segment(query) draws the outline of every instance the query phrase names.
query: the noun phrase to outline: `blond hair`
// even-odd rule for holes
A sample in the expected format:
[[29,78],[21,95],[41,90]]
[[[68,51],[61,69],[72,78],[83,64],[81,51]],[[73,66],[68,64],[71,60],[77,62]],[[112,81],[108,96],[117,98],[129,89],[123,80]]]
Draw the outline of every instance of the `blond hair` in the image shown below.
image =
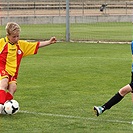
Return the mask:
[[21,30],[20,26],[16,23],[14,22],[8,22],[5,28],[6,32],[6,35],[11,35],[12,34],[19,33]]

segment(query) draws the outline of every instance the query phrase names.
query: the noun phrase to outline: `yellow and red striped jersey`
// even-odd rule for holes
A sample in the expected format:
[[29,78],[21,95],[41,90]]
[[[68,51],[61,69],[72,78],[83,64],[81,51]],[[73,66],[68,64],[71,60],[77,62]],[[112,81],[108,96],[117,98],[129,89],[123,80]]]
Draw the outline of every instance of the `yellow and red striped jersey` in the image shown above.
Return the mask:
[[23,40],[19,40],[17,44],[11,44],[6,36],[5,38],[1,38],[0,41],[0,71],[3,71],[4,70],[8,72],[11,76],[16,76],[17,78],[18,72],[18,71],[22,57],[35,54],[37,53],[39,46],[39,42],[28,42]]

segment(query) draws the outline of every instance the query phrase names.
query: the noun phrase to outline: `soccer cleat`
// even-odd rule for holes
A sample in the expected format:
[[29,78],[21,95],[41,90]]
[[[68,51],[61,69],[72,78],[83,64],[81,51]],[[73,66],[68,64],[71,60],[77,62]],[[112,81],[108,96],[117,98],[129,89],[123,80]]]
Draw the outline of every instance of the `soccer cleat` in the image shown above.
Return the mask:
[[104,109],[103,107],[99,106],[94,106],[94,111],[96,115],[97,116],[98,116],[103,113]]

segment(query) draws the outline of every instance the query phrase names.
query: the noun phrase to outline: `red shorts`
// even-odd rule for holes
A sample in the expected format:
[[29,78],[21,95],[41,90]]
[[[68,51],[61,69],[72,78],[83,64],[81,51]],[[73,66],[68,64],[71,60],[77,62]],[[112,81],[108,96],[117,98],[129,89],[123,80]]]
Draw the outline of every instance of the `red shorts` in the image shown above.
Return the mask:
[[8,72],[4,70],[0,70],[0,80],[5,79],[3,78],[8,78],[9,80],[9,85],[12,81],[13,82],[17,83],[17,77],[16,76],[12,76],[9,74],[8,73]]

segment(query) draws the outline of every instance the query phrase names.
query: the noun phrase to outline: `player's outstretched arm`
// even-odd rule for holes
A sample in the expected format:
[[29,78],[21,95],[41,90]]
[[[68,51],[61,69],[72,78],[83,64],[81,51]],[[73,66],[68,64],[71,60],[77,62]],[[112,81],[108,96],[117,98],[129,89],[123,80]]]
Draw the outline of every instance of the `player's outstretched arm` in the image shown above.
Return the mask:
[[44,41],[40,42],[39,47],[40,48],[41,47],[48,46],[48,45],[56,43],[57,41],[56,37],[51,37],[50,40],[46,41]]

